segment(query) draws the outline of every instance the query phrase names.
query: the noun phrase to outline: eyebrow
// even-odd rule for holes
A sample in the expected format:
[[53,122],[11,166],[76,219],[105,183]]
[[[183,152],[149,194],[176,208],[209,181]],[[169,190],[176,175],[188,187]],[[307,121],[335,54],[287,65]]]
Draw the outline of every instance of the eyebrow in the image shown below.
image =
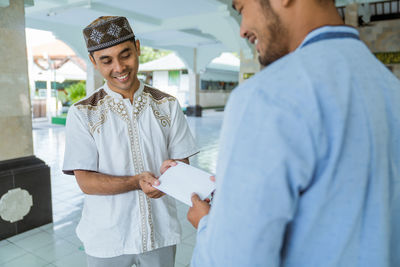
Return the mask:
[[126,48],[119,53],[119,55],[120,55],[131,50],[131,48],[127,47],[129,48]]
[[102,56],[98,59],[101,60],[102,60],[110,58],[110,56]]

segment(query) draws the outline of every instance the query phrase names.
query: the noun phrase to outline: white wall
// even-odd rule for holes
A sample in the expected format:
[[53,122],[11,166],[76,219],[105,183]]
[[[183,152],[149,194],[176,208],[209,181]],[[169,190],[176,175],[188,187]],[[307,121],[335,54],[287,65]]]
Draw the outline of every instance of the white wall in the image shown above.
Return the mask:
[[169,86],[168,83],[168,71],[154,71],[153,74],[153,87],[154,87],[173,96],[177,98],[181,106],[187,106],[188,104],[189,84],[188,75],[180,75],[180,83],[179,87],[177,86]]
[[[186,107],[188,105],[189,89],[189,78],[187,74],[180,74],[180,86],[168,86],[168,71],[153,71],[153,87],[165,92],[177,98],[179,102],[182,107]],[[224,106],[226,103],[230,94],[229,91],[220,90],[206,91],[200,90],[200,105],[203,107],[207,107]],[[207,80],[218,81],[222,81],[233,82],[238,80],[238,74],[234,72],[210,70],[201,75],[201,79]]]
[[207,91],[209,92],[200,91],[200,105],[203,107],[210,107],[225,106],[229,97],[230,93],[222,90],[217,90],[219,91]]

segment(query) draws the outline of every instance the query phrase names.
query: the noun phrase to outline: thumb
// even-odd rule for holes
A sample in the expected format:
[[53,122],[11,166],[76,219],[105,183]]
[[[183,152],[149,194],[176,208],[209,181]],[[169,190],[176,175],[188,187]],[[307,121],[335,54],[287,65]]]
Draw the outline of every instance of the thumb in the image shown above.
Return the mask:
[[146,173],[144,180],[148,183],[152,185],[159,185],[160,183],[157,178],[156,178],[154,174],[150,173]]
[[201,201],[200,197],[195,193],[192,193],[191,200],[193,204],[194,204],[199,201]]

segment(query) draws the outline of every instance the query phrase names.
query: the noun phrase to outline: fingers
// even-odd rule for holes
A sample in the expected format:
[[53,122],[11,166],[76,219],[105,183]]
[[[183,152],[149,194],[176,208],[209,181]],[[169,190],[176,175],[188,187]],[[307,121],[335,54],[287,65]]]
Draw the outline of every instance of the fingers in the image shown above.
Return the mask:
[[142,172],[142,176],[140,180],[147,183],[151,185],[157,186],[161,184],[160,183],[158,179],[154,176],[154,174],[148,172],[144,172],[143,174]]
[[200,201],[201,201],[200,197],[195,193],[192,193],[191,200],[193,204],[194,205]]
[[166,194],[162,192],[158,190],[151,193],[148,193],[147,195],[148,197],[156,199],[161,197],[165,195]]
[[163,192],[155,188],[150,184],[145,182],[142,182],[141,186],[142,190],[148,197],[153,198],[159,198],[165,195]]
[[177,164],[177,162],[173,160],[167,160],[163,162],[161,167],[160,169],[160,173],[162,174],[168,169],[171,167],[176,166]]
[[193,205],[189,209],[189,210],[187,214],[187,218],[192,225],[196,228],[198,227],[198,224],[201,219],[202,218],[209,213],[210,210],[210,206],[207,200],[203,201],[201,200],[197,194],[193,193],[191,199]]
[[166,194],[162,192],[153,186],[155,186],[161,185],[158,179],[152,173],[148,172],[144,172],[138,175],[139,179],[139,186],[140,188],[148,197],[153,198],[159,198],[165,195]]

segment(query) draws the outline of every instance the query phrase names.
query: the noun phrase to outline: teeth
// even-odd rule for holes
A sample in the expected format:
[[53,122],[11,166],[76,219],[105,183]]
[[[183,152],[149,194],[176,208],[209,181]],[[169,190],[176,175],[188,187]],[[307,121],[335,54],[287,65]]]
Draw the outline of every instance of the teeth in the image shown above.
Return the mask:
[[257,45],[258,43],[258,39],[255,39],[254,44]]
[[125,75],[116,77],[118,78],[117,79],[123,80],[124,79],[128,77],[128,74]]

